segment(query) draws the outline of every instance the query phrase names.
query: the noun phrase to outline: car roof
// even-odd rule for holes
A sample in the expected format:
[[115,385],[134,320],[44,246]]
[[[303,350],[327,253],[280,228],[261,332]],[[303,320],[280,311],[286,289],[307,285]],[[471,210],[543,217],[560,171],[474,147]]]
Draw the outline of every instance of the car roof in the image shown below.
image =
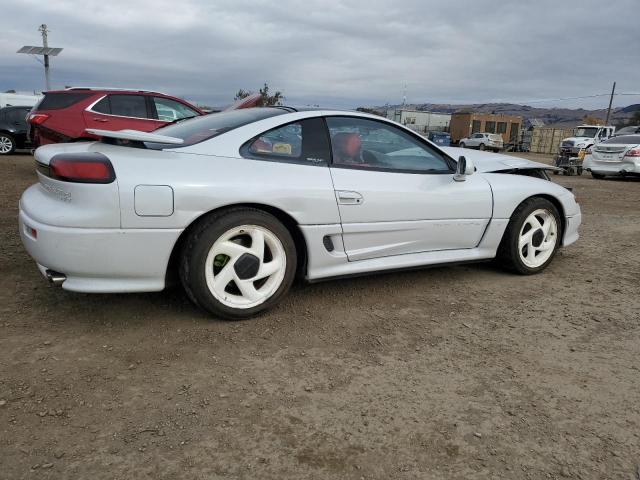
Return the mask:
[[172,96],[164,93],[151,90],[141,89],[133,89],[110,87],[70,87],[65,89],[59,90],[50,90],[43,93],[68,93],[88,91],[98,93],[112,93],[133,94],[137,93],[152,94],[156,94],[170,97]]

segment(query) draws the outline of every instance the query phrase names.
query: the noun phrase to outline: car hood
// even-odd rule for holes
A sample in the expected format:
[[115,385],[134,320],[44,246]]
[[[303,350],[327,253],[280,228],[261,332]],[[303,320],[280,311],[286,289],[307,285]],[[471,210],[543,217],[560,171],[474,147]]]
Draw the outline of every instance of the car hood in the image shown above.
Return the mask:
[[574,143],[575,144],[591,140],[593,140],[593,137],[567,137],[569,138],[565,138],[561,141],[573,141]]
[[455,147],[442,147],[442,150],[455,159],[460,156],[464,156],[472,161],[477,171],[486,173],[504,171],[530,169],[556,170],[558,169],[554,166],[517,157],[489,152],[466,149]]

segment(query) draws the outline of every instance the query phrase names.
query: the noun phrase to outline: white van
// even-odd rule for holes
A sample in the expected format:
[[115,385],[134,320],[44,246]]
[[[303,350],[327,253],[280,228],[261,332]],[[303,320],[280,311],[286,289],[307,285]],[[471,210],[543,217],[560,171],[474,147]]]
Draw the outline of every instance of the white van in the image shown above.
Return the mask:
[[0,109],[9,106],[33,106],[37,103],[42,99],[42,95],[33,94],[27,93],[0,93]]

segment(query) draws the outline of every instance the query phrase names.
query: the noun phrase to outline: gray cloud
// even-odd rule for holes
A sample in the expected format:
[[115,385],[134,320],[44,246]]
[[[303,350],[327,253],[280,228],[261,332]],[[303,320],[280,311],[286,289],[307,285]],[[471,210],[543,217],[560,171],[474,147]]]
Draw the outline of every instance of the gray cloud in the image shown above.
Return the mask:
[[[155,89],[205,103],[220,105],[230,102],[238,88],[257,89],[263,81],[284,92],[288,103],[349,107],[365,104],[400,103],[406,81],[408,102],[453,102],[514,101],[577,96],[608,92],[612,81],[617,79],[620,91],[640,91],[640,49],[636,40],[638,0],[563,2],[555,1],[509,2],[461,0],[453,2],[410,0],[295,1],[119,0],[24,0],[20,2],[0,0],[3,24],[0,34],[0,91],[12,88],[23,90],[43,88],[42,66],[27,56],[14,53],[22,44],[39,44],[38,24],[47,23],[50,29],[50,45],[66,48],[60,56],[52,60],[53,85],[101,85]],[[560,106],[603,106],[607,99],[562,102]],[[640,97],[617,97],[617,104],[640,103]]]

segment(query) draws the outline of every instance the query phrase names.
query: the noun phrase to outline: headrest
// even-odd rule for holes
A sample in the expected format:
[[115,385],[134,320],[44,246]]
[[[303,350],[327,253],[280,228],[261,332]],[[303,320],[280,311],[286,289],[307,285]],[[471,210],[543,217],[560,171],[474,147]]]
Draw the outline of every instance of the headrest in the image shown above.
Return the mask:
[[332,140],[334,145],[334,149],[341,155],[344,155],[348,157],[355,157],[359,154],[361,147],[361,139],[359,133],[351,133],[341,132],[334,135]]

